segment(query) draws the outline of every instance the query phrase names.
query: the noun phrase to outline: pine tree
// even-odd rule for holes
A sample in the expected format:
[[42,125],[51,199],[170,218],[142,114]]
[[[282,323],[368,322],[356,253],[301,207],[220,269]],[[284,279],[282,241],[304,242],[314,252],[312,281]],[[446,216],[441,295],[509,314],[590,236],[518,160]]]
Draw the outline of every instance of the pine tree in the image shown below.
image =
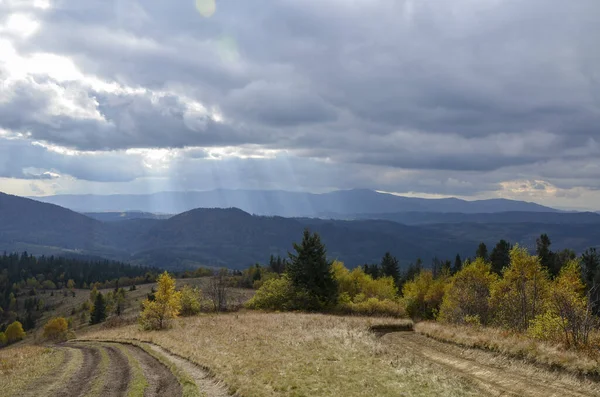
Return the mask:
[[550,249],[551,241],[547,234],[543,234],[538,238],[536,240],[536,254],[540,259],[541,265],[548,269],[551,275],[554,276],[558,274],[558,270],[554,268],[553,253]]
[[311,234],[308,229],[304,230],[302,242],[300,244],[294,243],[295,254],[289,253],[290,261],[288,266],[287,273],[293,286],[298,294],[298,303],[300,308],[310,310],[319,310],[334,305],[337,301],[338,290],[336,281],[333,276],[332,271],[332,262],[328,261],[326,255],[326,249],[317,233]]
[[380,267],[382,275],[385,277],[391,277],[397,285],[400,278],[400,273],[398,261],[396,257],[392,256],[390,252],[386,252],[381,261]]
[[463,264],[463,263],[459,254],[457,254],[455,258],[454,264],[452,269],[452,273],[455,274],[462,270]]
[[98,292],[95,297],[94,304],[91,313],[90,320],[90,324],[97,324],[103,322],[106,318],[106,302],[104,297],[101,292]]
[[481,242],[478,247],[477,251],[476,252],[476,258],[481,258],[486,262],[489,260],[488,251],[487,247],[485,243]]
[[492,271],[500,275],[503,269],[510,264],[510,257],[511,245],[505,240],[500,240],[497,244],[492,251],[489,259],[492,265]]

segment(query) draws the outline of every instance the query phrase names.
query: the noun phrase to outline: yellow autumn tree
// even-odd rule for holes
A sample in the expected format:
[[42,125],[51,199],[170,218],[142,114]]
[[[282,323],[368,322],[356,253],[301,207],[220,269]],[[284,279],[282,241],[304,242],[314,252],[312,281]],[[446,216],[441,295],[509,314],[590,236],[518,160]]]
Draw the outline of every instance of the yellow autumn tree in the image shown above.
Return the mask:
[[530,322],[528,334],[536,338],[555,341],[564,343],[568,347],[582,347],[589,345],[589,333],[597,326],[598,318],[592,314],[591,306],[585,292],[585,285],[581,276],[581,266],[578,260],[570,260],[561,270],[556,279],[552,282],[547,302],[546,311]]
[[546,270],[542,267],[539,257],[530,255],[525,248],[516,245],[510,252],[510,265],[503,270],[502,278],[491,286],[490,304],[495,314],[495,320],[499,326],[520,331],[525,331],[535,317],[545,312],[550,286],[549,276]]
[[43,337],[50,340],[57,341],[63,341],[68,339],[68,323],[66,319],[61,317],[50,319],[45,325],[43,331]]
[[455,323],[465,323],[473,320],[481,324],[486,324],[491,316],[489,305],[490,287],[497,279],[497,275],[491,271],[491,264],[485,262],[484,258],[478,257],[475,261],[467,264],[451,278],[445,292],[440,309],[438,320]]
[[445,289],[450,275],[446,272],[443,272],[435,279],[431,270],[422,270],[414,279],[405,283],[402,290],[407,312],[413,319],[434,319],[437,315],[444,296]]
[[166,271],[158,277],[157,284],[157,289],[154,300],[147,299],[143,304],[143,309],[139,320],[142,328],[148,330],[154,329],[155,330],[169,327],[171,319],[177,317],[181,308],[181,293],[175,290],[175,281]]
[[8,343],[14,343],[21,340],[25,338],[26,334],[23,328],[21,323],[19,321],[15,321],[6,328],[5,333]]

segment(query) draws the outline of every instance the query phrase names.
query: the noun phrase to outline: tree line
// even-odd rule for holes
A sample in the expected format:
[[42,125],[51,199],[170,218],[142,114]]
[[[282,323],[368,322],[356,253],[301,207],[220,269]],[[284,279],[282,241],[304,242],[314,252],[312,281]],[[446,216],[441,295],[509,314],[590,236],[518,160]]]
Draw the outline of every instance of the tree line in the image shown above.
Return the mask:
[[328,260],[325,246],[318,235],[305,230],[301,243],[295,244],[280,274],[256,265],[243,275],[252,276],[253,285],[261,284],[248,306],[256,309],[321,311],[369,314],[408,315],[417,320],[428,319],[464,324],[496,326],[527,334],[531,337],[559,342],[570,347],[587,347],[591,342],[590,334],[599,330],[600,257],[593,247],[578,256],[570,250],[552,251],[550,238],[544,234],[537,239],[535,254],[531,254],[524,248],[501,239],[490,253],[484,243],[479,244],[474,257],[462,260],[458,254],[454,261],[434,259],[428,268],[419,260],[402,271],[396,258],[390,253],[386,253],[379,264],[367,264],[352,270],[346,269],[341,262]]

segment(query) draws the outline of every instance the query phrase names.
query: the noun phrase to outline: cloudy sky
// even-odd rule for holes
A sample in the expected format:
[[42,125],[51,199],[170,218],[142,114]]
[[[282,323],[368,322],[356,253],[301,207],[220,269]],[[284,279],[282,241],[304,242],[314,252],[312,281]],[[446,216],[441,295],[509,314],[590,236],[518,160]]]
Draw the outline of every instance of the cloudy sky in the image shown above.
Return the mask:
[[364,188],[427,197],[454,196],[469,198],[503,197],[527,200],[560,207],[600,209],[600,1],[594,0],[189,0],[0,0],[0,191],[23,195],[45,195],[61,193],[122,193],[223,188],[281,189],[319,192],[337,189]]

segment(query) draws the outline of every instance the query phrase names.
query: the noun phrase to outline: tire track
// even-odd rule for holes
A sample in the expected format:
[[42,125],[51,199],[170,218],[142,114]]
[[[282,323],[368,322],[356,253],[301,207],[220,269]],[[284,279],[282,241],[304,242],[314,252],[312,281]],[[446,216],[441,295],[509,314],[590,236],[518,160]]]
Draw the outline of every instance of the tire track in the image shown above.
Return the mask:
[[156,359],[138,347],[130,345],[123,345],[140,364],[148,383],[148,387],[143,395],[146,397],[173,396],[182,396],[182,389],[174,375],[171,371]]
[[83,354],[83,363],[77,372],[71,376],[67,383],[63,385],[56,390],[55,394],[66,397],[83,397],[88,392],[91,387],[92,381],[98,374],[98,370],[101,356],[97,346],[78,346],[76,345],[72,348],[80,350]]
[[161,355],[193,379],[203,396],[210,397],[229,397],[231,396],[225,384],[215,381],[209,373],[209,372],[196,364],[167,350],[161,346],[150,343],[146,343],[144,344],[157,353]]
[[109,358],[109,363],[108,370],[105,376],[106,381],[100,395],[110,397],[117,397],[126,396],[131,377],[131,371],[127,358],[117,347],[106,344],[100,345],[107,351]]
[[502,396],[506,395],[539,397],[564,396],[589,397],[598,395],[598,391],[586,390],[576,384],[567,384],[549,372],[547,377],[535,373],[524,374],[518,370],[519,366],[511,367],[498,367],[480,362],[464,354],[465,350],[435,341],[423,336],[407,332],[388,334],[381,339],[395,347],[401,348],[429,361],[442,366],[472,381],[484,391],[490,395]]

